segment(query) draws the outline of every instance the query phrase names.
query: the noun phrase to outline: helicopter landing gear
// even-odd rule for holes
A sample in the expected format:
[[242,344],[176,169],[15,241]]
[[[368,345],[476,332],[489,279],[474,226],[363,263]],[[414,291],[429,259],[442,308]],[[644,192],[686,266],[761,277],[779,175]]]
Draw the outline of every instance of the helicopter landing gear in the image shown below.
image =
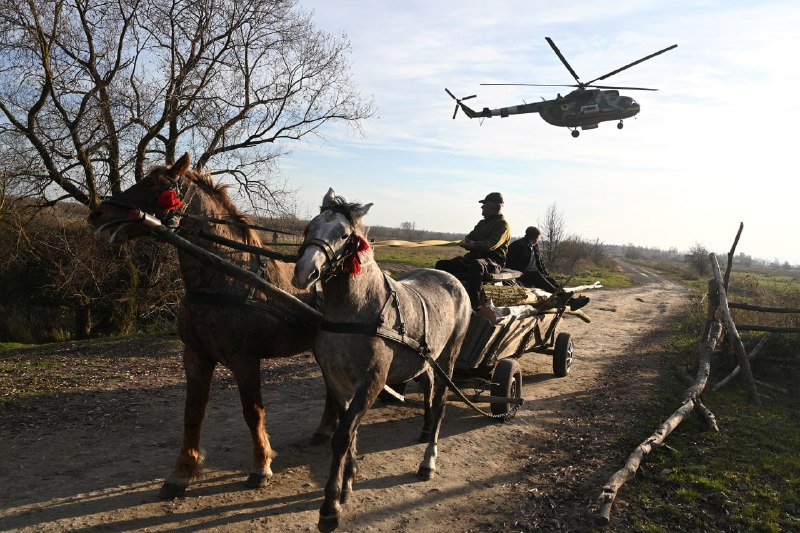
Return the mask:
[[617,129],[623,129],[624,125],[622,120],[620,120],[620,121],[617,125]]
[[574,130],[572,130],[571,135],[573,138],[577,138],[580,134],[580,132],[576,129]]

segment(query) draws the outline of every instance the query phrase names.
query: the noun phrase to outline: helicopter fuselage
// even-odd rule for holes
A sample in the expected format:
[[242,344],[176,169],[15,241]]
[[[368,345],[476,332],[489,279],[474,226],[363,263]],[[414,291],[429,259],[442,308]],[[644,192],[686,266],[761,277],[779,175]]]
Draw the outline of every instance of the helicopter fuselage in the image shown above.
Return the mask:
[[559,95],[556,99],[533,103],[494,109],[485,108],[480,111],[474,111],[461,102],[460,106],[470,118],[490,118],[496,116],[504,118],[513,115],[531,113],[539,113],[543,120],[552,125],[560,127],[590,129],[596,127],[600,122],[620,120],[632,117],[640,111],[640,106],[630,97],[622,95],[616,90],[608,90],[593,89],[589,90],[575,90],[563,97]]
[[544,120],[552,125],[564,127],[589,129],[601,122],[621,120],[635,116],[640,110],[640,106],[630,97],[622,95],[616,90],[594,90],[573,91],[566,96],[543,102],[539,113]]

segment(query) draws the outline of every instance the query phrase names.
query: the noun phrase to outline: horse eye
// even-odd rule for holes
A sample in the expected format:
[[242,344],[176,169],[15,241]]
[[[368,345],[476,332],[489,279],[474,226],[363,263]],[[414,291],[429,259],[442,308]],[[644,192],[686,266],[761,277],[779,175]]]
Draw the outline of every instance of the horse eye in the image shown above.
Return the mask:
[[346,233],[341,236],[342,241],[343,240],[345,240],[351,236],[347,233]]

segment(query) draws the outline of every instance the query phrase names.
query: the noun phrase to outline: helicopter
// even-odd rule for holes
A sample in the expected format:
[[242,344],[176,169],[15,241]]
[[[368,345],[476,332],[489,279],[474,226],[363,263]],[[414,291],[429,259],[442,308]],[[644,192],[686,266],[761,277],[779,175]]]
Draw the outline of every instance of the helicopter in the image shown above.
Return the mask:
[[583,130],[597,129],[600,122],[618,120],[617,129],[623,129],[623,119],[635,116],[640,110],[640,106],[633,98],[620,94],[619,90],[633,90],[656,91],[657,89],[638,87],[625,87],[594,85],[595,82],[600,81],[677,47],[677,43],[587,82],[581,82],[578,76],[551,38],[545,37],[548,43],[575,80],[577,84],[565,84],[483,83],[479,85],[573,87],[577,88],[564,96],[559,95],[554,99],[542,101],[495,109],[484,108],[480,111],[473,110],[462,102],[477,97],[473,95],[457,98],[448,88],[444,89],[456,102],[453,119],[455,119],[459,108],[470,118],[490,118],[494,116],[507,117],[511,115],[531,113],[539,113],[543,120],[552,125],[571,129],[571,136],[577,138],[580,134],[579,128]]

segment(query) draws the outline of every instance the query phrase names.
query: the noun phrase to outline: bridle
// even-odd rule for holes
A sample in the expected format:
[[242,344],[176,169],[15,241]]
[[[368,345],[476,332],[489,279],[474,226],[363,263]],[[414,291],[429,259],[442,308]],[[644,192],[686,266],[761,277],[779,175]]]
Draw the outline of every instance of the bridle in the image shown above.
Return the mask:
[[350,235],[344,245],[340,247],[338,251],[326,240],[315,237],[310,237],[306,236],[297,253],[298,257],[302,256],[307,248],[311,246],[316,246],[321,250],[326,259],[325,263],[328,267],[325,275],[320,277],[321,282],[326,282],[343,273],[350,273],[345,266],[348,259],[355,257],[355,260],[360,262],[358,255],[360,242],[360,238],[351,222],[350,231]]
[[[189,182],[187,187],[185,177],[181,174],[173,180],[171,179],[168,187],[159,191],[158,196],[162,195],[169,191],[175,191],[175,195],[182,207],[182,211],[178,211],[173,208],[162,208],[161,213],[151,215],[169,227],[177,227],[176,216],[181,216],[187,208],[194,194],[196,186],[194,182]],[[134,212],[138,216],[142,211],[141,207],[131,204],[111,198],[105,200],[101,203],[130,210],[129,217],[134,218]]]

